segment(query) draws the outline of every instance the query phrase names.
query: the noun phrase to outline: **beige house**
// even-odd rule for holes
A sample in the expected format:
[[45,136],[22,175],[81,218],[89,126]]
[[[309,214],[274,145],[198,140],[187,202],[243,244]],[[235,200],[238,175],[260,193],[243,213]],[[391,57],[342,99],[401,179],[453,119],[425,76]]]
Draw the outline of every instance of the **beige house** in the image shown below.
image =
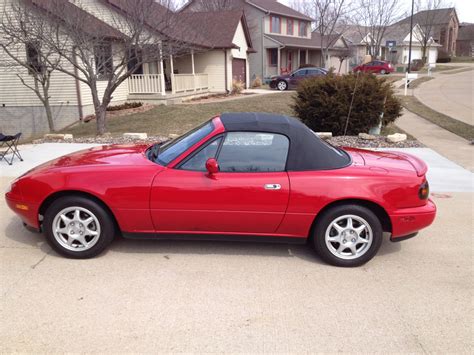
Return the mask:
[[[196,33],[190,34],[177,34],[183,42],[190,41],[189,51],[155,62],[145,63],[125,82],[118,87],[114,93],[111,105],[132,101],[169,104],[177,102],[210,92],[221,93],[229,92],[232,88],[232,80],[242,81],[247,88],[249,84],[248,55],[253,51],[245,16],[242,11],[225,11],[219,13],[179,14],[179,20],[194,28]],[[34,84],[27,70],[22,67],[0,65],[0,131],[6,134],[21,132],[26,137],[42,134],[48,131],[46,116],[42,104],[33,92],[22,84],[19,75],[28,84]],[[56,128],[60,129],[76,122],[95,112],[89,87],[84,83],[66,74],[54,71],[51,78],[50,99]],[[122,0],[68,0],[67,4],[75,11],[87,12],[87,17],[101,31],[111,32],[111,36],[120,35],[116,19],[120,15]],[[53,5],[47,0],[30,0],[38,8],[46,8]],[[17,0],[0,0],[0,8],[8,9],[10,3]],[[8,60],[7,54],[0,48],[0,61],[5,64]],[[99,95],[105,90],[106,82],[98,80]],[[18,53],[29,60],[26,48],[17,48]],[[55,10],[49,7],[50,13]],[[116,44],[111,42],[112,49]]]

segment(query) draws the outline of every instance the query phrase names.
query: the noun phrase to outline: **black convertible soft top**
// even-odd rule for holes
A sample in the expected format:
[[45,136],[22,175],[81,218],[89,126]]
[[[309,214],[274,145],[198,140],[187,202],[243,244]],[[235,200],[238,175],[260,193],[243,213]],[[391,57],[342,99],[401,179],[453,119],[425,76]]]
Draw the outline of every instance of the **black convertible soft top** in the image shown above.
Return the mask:
[[348,166],[351,162],[351,158],[345,151],[336,148],[323,141],[318,137],[305,125],[298,120],[289,116],[261,113],[223,113],[220,117],[222,123],[227,131],[240,131],[263,132],[277,133],[287,136],[290,141],[289,153],[287,163],[287,171],[321,170],[336,169]]

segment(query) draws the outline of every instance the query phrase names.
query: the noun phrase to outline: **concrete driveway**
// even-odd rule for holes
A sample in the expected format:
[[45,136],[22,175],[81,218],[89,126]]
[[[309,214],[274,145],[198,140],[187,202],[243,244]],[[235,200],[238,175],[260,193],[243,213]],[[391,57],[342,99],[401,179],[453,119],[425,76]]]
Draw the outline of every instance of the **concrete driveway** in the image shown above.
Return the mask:
[[415,92],[415,96],[426,105],[434,110],[474,126],[474,66],[472,66],[472,70],[455,74],[437,74],[436,79],[423,83]]
[[[60,257],[49,248],[42,236],[27,231],[4,203],[0,203],[0,352],[7,352],[246,352],[420,352],[472,352],[473,286],[472,282],[473,194],[468,192],[451,193],[444,190],[433,195],[440,212],[434,224],[415,238],[401,243],[384,242],[378,256],[361,268],[345,269],[325,265],[307,246],[242,243],[139,241],[117,239],[106,253],[92,260],[71,260]],[[12,177],[4,176],[0,178],[2,192]]]

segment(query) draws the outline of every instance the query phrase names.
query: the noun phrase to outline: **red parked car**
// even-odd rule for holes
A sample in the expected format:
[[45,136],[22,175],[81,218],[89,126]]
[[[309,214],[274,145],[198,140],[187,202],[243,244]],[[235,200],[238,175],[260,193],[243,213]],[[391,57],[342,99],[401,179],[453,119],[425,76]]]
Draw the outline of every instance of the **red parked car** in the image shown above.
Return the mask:
[[428,197],[427,167],[421,160],[408,154],[333,147],[319,138],[300,121],[284,116],[249,113],[228,113],[212,119],[177,139],[162,144],[102,146],[64,156],[35,168],[14,181],[6,195],[7,204],[30,227],[44,232],[48,243],[62,255],[74,258],[90,258],[102,252],[118,233],[131,238],[250,240],[304,243],[309,240],[323,259],[333,265],[354,266],[367,262],[376,254],[382,242],[382,232],[390,232],[392,241],[399,241],[413,236],[421,229],[430,225],[435,217],[436,207]]
[[390,63],[386,61],[375,60],[365,64],[362,64],[353,68],[353,72],[362,72],[373,73],[388,74],[394,72],[394,68],[391,63]]

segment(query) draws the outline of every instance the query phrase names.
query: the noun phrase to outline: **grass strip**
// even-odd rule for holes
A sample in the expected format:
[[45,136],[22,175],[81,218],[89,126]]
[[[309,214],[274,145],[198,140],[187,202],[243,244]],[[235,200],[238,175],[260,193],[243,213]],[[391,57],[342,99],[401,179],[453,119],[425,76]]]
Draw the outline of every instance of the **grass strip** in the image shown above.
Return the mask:
[[398,96],[399,99],[404,107],[408,110],[433,123],[461,137],[470,141],[474,139],[474,126],[468,124],[436,111],[425,105],[413,96]]

